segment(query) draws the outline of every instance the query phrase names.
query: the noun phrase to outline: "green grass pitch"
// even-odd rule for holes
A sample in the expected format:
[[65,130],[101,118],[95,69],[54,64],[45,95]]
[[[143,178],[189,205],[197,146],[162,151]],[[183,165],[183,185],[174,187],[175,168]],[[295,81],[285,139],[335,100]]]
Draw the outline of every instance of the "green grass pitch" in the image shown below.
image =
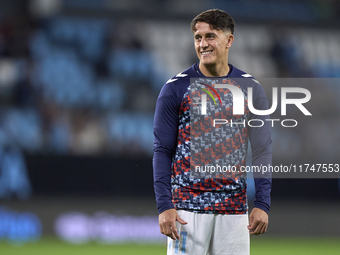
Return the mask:
[[[54,239],[47,239],[45,238],[37,242],[16,245],[10,244],[4,241],[0,241],[0,254],[3,255],[84,255],[142,255],[156,255],[166,254],[166,244],[160,244],[131,244],[102,245],[95,243],[90,243],[82,245],[73,245]],[[252,237],[251,244],[251,255],[305,255],[318,255],[322,254],[329,255],[340,255],[340,239],[330,238],[284,238]]]

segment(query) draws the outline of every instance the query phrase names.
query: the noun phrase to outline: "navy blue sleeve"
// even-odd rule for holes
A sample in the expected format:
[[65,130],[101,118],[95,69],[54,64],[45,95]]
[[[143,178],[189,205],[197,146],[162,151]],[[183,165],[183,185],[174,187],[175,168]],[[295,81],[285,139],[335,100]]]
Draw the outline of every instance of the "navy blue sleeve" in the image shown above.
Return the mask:
[[181,98],[179,97],[173,92],[170,84],[166,84],[161,91],[156,103],[153,128],[154,136],[153,172],[154,184],[154,188],[158,210],[159,214],[168,209],[175,208],[172,202],[171,183],[171,173],[172,159],[175,153],[177,143],[177,139],[179,115],[179,111],[181,102]]
[[[248,127],[249,137],[250,142],[252,150],[252,165],[261,168],[261,166],[267,166],[272,165],[271,130],[271,122],[265,119],[269,119],[269,115],[260,116],[250,113],[249,119],[254,119],[262,120],[264,123],[262,127]],[[270,205],[271,201],[270,200],[271,187],[272,183],[271,173],[254,173],[255,191],[255,197],[254,206],[263,210],[269,213]],[[255,109],[260,110],[268,110],[268,101],[266,97],[265,93],[261,85],[256,84],[253,97],[254,99],[253,103]],[[253,121],[252,124],[253,126],[257,125],[261,125],[261,121]]]

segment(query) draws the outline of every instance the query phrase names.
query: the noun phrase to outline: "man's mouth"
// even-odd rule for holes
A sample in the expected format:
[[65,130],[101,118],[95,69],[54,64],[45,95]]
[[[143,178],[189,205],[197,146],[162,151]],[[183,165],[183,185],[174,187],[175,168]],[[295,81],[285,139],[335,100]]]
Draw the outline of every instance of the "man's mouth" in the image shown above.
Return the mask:
[[204,56],[209,54],[212,53],[212,50],[208,51],[201,52],[201,55]]

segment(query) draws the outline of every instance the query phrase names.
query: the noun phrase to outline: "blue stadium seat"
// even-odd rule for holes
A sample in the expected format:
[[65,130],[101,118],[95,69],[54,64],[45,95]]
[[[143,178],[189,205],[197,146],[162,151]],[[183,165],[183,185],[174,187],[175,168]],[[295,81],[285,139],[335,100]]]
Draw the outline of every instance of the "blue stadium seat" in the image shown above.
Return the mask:
[[138,49],[115,49],[110,53],[108,61],[108,66],[110,71],[113,76],[118,77],[125,79],[130,78],[143,79],[147,79],[152,72],[152,63],[150,55],[146,52]]
[[22,110],[12,109],[8,111],[4,117],[4,128],[7,132],[12,140],[13,140],[22,147],[30,151],[35,151],[41,148],[42,142],[42,125],[40,117],[37,111],[33,109],[28,109]]
[[123,89],[122,85],[119,82],[110,80],[100,80],[96,82],[96,106],[101,108],[108,109],[120,110],[122,106],[124,101],[126,101],[126,96]]
[[111,140],[118,141],[125,145],[132,144],[138,144],[139,147],[143,148],[144,151],[151,155],[153,146],[153,131],[152,133],[153,118],[152,114],[125,113],[120,114],[115,114],[108,117],[108,133]]

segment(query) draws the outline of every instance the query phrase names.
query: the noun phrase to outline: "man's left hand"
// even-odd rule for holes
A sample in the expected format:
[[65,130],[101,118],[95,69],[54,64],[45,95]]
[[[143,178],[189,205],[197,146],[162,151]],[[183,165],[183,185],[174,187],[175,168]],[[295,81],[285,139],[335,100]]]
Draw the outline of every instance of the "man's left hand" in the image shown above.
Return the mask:
[[257,208],[253,208],[249,216],[249,223],[248,227],[249,233],[253,235],[257,235],[265,233],[267,231],[268,223],[268,215],[264,210]]

